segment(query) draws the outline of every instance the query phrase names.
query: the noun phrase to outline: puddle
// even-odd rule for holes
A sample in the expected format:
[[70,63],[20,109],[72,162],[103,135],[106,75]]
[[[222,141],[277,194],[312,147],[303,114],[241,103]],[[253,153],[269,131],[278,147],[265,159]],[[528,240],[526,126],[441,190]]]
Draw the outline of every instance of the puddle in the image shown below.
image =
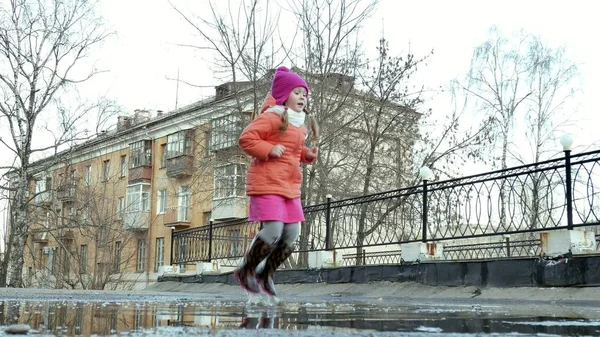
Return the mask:
[[230,336],[256,336],[256,329],[266,329],[258,335],[271,336],[423,336],[457,335],[474,336],[488,335],[595,336],[600,335],[600,316],[593,308],[589,308],[595,318],[583,318],[576,313],[561,315],[543,315],[505,310],[501,307],[462,306],[422,307],[382,304],[351,304],[330,302],[317,304],[296,302],[270,306],[249,305],[243,302],[213,300],[205,302],[124,302],[8,301],[0,302],[0,336],[7,325],[18,323],[29,324],[33,330],[30,335],[84,336],[137,335],[191,335]]

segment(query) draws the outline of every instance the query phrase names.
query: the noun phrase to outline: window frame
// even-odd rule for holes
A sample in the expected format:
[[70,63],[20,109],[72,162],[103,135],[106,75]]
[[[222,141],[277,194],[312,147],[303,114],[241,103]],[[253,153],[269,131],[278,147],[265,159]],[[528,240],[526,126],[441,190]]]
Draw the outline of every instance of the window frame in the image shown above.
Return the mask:
[[[246,165],[239,163],[232,163],[230,164],[222,165],[214,167],[213,182],[213,200],[218,200],[239,197],[246,197]],[[233,172],[227,172],[230,167],[234,168]]]

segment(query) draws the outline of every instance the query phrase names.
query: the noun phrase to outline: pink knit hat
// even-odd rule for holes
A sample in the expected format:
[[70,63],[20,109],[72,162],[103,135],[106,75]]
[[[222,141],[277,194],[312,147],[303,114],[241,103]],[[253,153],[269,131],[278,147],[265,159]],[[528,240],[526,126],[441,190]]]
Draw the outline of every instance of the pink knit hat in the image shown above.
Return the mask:
[[272,83],[271,92],[273,97],[275,98],[277,105],[282,105],[286,101],[293,89],[300,87],[304,87],[308,96],[309,89],[307,83],[297,74],[290,71],[287,67],[282,66],[277,69]]

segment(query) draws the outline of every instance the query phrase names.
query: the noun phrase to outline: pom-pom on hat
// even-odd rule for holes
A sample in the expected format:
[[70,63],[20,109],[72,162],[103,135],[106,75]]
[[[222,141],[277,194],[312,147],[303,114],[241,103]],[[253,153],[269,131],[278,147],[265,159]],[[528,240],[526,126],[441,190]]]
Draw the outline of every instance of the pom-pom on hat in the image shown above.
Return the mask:
[[282,105],[287,99],[294,88],[300,87],[304,87],[308,96],[309,89],[307,83],[297,74],[290,71],[286,66],[282,66],[277,69],[272,83],[271,92],[272,95],[275,99],[277,105]]

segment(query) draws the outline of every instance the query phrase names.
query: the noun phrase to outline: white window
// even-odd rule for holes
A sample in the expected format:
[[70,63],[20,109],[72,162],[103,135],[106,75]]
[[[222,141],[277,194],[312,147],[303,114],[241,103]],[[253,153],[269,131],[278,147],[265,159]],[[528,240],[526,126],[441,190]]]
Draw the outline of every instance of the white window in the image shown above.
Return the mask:
[[240,230],[231,230],[230,233],[229,237],[230,247],[230,253],[229,251],[230,256],[237,256],[242,252],[241,245],[242,241],[241,239]]
[[143,140],[130,144],[130,148],[131,168],[134,168],[142,166],[152,166],[152,140]]
[[164,238],[157,238],[156,241],[156,248],[155,255],[156,253],[155,260],[155,272],[158,272],[159,268],[160,267],[164,265]]
[[122,157],[121,155],[120,170],[120,175],[121,177],[125,177],[127,173],[127,162],[126,157],[124,154]]
[[89,208],[88,206],[84,206],[82,212],[82,218],[83,222],[88,223],[89,221]]
[[122,220],[123,218],[123,214],[125,210],[126,205],[125,203],[125,199],[124,197],[120,197],[118,198],[117,213],[117,218],[118,220]]
[[139,273],[145,271],[145,264],[146,258],[145,260],[146,254],[146,242],[143,238],[138,240],[137,253],[137,264],[136,269]]
[[167,192],[166,190],[160,190],[158,191],[157,200],[157,214],[163,214],[166,212]]
[[184,130],[167,136],[167,153],[166,158],[171,158],[180,156],[185,155],[191,155],[192,135],[192,130]]
[[178,221],[189,221],[190,191],[189,185],[179,186],[178,199]]
[[49,177],[45,177],[47,178],[43,178],[36,181],[35,190],[35,201],[39,203],[42,202],[47,202],[51,201],[51,196],[50,192],[52,187],[51,186],[51,178]]
[[127,186],[127,193],[126,212],[150,212],[150,184],[135,184]]
[[88,249],[87,245],[82,245],[80,246],[79,267],[79,274],[83,274],[87,273],[87,257]]
[[217,119],[212,120],[211,124],[212,128],[210,134],[211,138],[210,142],[211,150],[216,151],[232,147],[236,145],[242,130],[243,123],[239,115],[235,114],[231,114]]
[[120,241],[116,241],[115,244],[115,248],[114,255],[115,253],[114,264],[114,272],[116,273],[120,272],[121,258],[121,252],[122,242]]
[[93,166],[89,165],[86,168],[86,174],[85,172],[84,182],[86,186],[90,186],[91,185],[92,167]]
[[103,163],[103,181],[108,181],[110,177],[110,160],[105,160]]
[[246,170],[244,164],[230,164],[225,166],[216,167],[214,171],[214,195],[213,199],[217,199],[241,196],[245,196],[245,178]]

